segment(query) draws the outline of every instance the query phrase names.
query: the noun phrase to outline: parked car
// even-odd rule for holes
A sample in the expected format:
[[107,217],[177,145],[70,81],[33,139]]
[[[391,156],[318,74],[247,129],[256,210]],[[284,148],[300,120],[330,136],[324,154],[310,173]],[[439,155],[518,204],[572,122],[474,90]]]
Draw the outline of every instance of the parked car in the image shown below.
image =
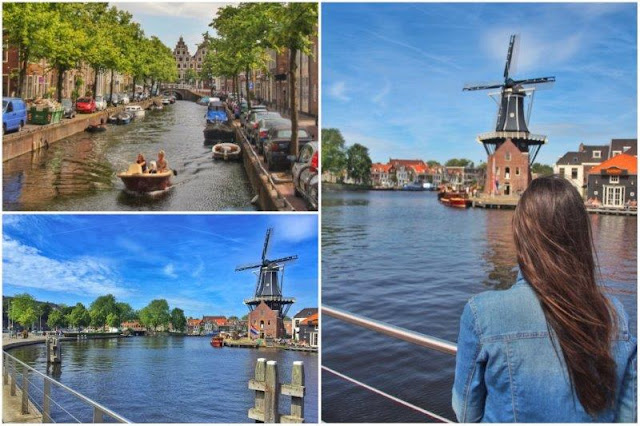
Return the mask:
[[62,99],[61,103],[64,109],[64,117],[67,118],[73,118],[76,116],[76,112],[71,99]]
[[261,111],[267,111],[267,110],[266,106],[262,105],[257,105],[249,108],[248,106],[246,110],[242,111],[241,112],[240,121],[241,119],[241,126],[246,126],[248,117],[252,112]]
[[96,101],[92,98],[86,97],[84,98],[78,98],[76,102],[76,111],[79,113],[93,113],[97,110]]
[[258,140],[258,132],[259,134],[258,125],[260,120],[264,118],[282,118],[280,113],[271,111],[262,111],[254,111],[250,113],[247,119],[246,128],[248,138],[251,143],[255,145]]
[[100,95],[98,96],[96,96],[95,101],[97,110],[100,111],[105,110],[107,107],[107,101],[104,96]]
[[[275,126],[269,130],[268,137],[263,146],[265,160],[268,170],[272,171],[280,167],[288,169],[290,165],[290,161],[288,157],[290,153],[290,146],[292,133],[291,124]],[[305,144],[311,141],[312,138],[306,129],[302,128],[298,130],[298,138],[299,150]]]
[[128,104],[130,103],[130,99],[128,95],[126,94],[121,94],[120,97],[119,102],[124,105]]
[[106,95],[106,100],[112,104],[110,105],[117,106],[119,102],[119,95],[114,93],[113,95]]
[[26,103],[20,98],[13,98],[7,97],[3,99],[3,134],[15,130],[20,131],[27,121]]
[[263,146],[264,143],[267,139],[269,130],[273,127],[279,125],[291,125],[291,120],[280,117],[278,118],[271,117],[261,118],[259,122],[257,130],[258,130],[257,140],[255,143],[256,148],[259,154],[263,154],[264,151]]
[[289,156],[289,159],[292,163],[292,174],[295,194],[306,201],[310,209],[317,210],[318,206],[318,167],[319,163],[318,154],[318,141],[311,141],[300,148],[298,157]]

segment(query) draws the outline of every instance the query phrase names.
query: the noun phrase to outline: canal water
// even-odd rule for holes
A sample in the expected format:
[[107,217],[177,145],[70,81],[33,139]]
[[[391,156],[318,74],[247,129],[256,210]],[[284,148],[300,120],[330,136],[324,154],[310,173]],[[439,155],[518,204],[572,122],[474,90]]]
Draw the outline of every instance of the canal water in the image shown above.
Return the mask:
[[[251,186],[241,163],[214,161],[211,156],[211,148],[203,145],[203,135],[206,107],[187,101],[178,101],[160,111],[147,111],[145,117],[125,126],[108,125],[108,131],[95,134],[81,133],[52,144],[49,148],[26,154],[3,163],[3,206],[5,210],[57,210],[80,211],[95,210],[104,211],[139,210],[199,211],[216,210],[254,210],[250,202],[253,196]],[[169,164],[179,174],[172,178],[173,187],[161,194],[150,196],[134,196],[124,191],[124,186],[116,174],[127,169],[129,164],[135,162],[138,152],[143,153],[148,162],[156,159],[159,150],[165,150]]]
[[[510,287],[516,279],[516,257],[510,229],[513,210],[452,209],[439,204],[435,192],[325,192],[322,199],[323,222],[322,227],[322,303],[429,335],[455,342],[459,329],[459,319],[466,301],[472,296],[485,290]],[[451,391],[456,358],[406,343],[323,316],[322,364],[418,406],[455,420],[451,405]],[[591,215],[601,273],[610,293],[621,300],[630,316],[632,330],[636,335],[637,303],[637,218]],[[327,422],[430,422],[428,417],[345,381],[327,372],[322,372],[323,420]]]
[[[202,423],[250,423],[247,413],[254,404],[254,391],[248,390],[248,381],[253,377],[256,360],[261,357],[278,362],[281,383],[290,383],[292,363],[299,360],[304,362],[306,384],[305,415],[307,422],[316,422],[318,418],[318,399],[317,354],[269,349],[213,348],[206,337],[178,337],[158,336],[67,342],[63,342],[61,374],[53,377],[64,384],[134,422],[173,423],[197,422]],[[46,371],[46,350],[44,345],[34,345],[8,351],[13,355],[42,372]],[[54,400],[66,410],[83,422],[91,422],[91,410],[74,398],[64,394],[52,386]],[[74,422],[72,418],[52,403],[52,414],[55,422]],[[290,413],[290,397],[280,396],[280,413]],[[43,382],[37,379],[36,383],[41,387]],[[37,390],[33,393],[42,398]],[[41,406],[42,400],[35,400]]]

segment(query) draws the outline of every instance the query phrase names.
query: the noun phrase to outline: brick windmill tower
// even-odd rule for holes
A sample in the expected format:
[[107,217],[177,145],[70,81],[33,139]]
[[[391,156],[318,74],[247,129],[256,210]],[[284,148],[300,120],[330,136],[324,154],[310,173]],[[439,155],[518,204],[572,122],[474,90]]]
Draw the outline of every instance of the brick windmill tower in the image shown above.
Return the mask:
[[[466,85],[462,91],[468,91],[500,89],[488,94],[498,105],[498,110],[495,131],[481,134],[477,137],[477,141],[483,144],[488,156],[486,180],[484,191],[486,195],[501,196],[511,196],[518,195],[526,189],[531,180],[530,167],[533,163],[540,149],[547,141],[547,136],[530,133],[528,127],[533,101],[534,90],[538,87],[555,82],[555,77],[546,77],[516,80],[512,79],[509,75],[513,57],[514,48],[517,43],[517,36],[511,34],[504,73],[504,82],[486,85]],[[526,108],[524,100],[527,96],[531,97]]]
[[260,262],[239,266],[235,270],[236,272],[251,269],[258,269],[257,273],[258,279],[256,285],[254,297],[244,300],[250,311],[248,318],[248,333],[250,338],[255,339],[283,338],[285,333],[284,324],[284,319],[291,305],[295,302],[295,298],[288,298],[283,296],[284,272],[284,264],[296,260],[299,256],[293,255],[271,260],[267,256],[273,229],[269,227],[267,231]]

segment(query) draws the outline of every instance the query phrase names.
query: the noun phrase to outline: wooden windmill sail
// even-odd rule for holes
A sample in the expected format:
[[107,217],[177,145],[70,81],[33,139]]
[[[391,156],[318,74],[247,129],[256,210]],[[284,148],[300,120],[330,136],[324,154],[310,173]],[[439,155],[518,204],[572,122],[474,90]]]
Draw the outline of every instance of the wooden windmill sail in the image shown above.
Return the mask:
[[267,231],[260,261],[255,263],[236,267],[236,272],[252,269],[257,270],[258,279],[256,285],[254,296],[249,299],[245,299],[244,302],[252,312],[262,301],[273,310],[277,310],[281,319],[285,317],[291,305],[295,302],[295,298],[290,298],[284,297],[282,291],[284,280],[284,264],[295,260],[299,257],[296,255],[288,256],[272,260],[267,258],[268,252],[273,231],[271,227]]

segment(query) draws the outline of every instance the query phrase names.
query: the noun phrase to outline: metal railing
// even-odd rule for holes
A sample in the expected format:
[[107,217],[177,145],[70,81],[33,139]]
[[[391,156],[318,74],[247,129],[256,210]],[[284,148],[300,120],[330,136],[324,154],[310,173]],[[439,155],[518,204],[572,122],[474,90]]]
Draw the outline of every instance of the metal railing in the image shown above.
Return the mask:
[[[356,326],[362,327],[375,332],[407,342],[415,345],[433,350],[450,355],[455,355],[457,352],[457,345],[452,342],[427,335],[380,321],[375,320],[325,305],[323,305],[321,310],[322,314]],[[453,422],[451,420],[425,409],[417,406],[364,383],[328,367],[321,365],[322,370],[334,375],[393,401],[397,403],[441,422]]]
[[[105,423],[109,418],[119,423],[132,423],[129,420],[52,378],[42,373],[11,355],[3,350],[3,385],[10,385],[10,396],[16,396],[16,387],[22,391],[22,404],[21,411],[23,415],[29,413],[29,404],[31,403],[42,413],[42,423],[58,423],[51,415],[52,403],[70,418],[79,423],[88,423],[86,419],[79,419],[62,406],[60,401],[56,401],[52,396],[52,386],[61,390],[66,394],[75,398],[92,409],[92,423]],[[42,379],[41,387],[35,383],[35,379]],[[42,404],[38,404],[36,396],[41,397]]]

